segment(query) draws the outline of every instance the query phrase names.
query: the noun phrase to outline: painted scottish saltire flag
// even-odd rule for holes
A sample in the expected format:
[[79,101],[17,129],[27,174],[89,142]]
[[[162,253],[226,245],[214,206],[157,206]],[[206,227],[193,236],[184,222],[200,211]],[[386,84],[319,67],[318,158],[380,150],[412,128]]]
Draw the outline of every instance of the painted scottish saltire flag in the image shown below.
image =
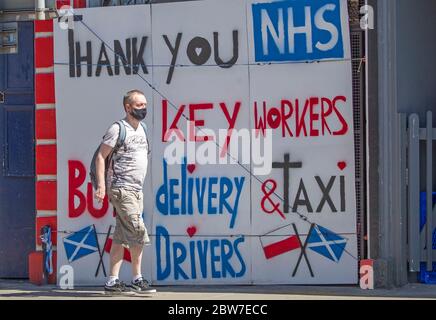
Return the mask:
[[68,261],[71,263],[72,262],[83,257],[98,251],[97,236],[96,231],[94,225],[90,225],[68,236],[63,239],[64,246]]
[[339,262],[343,253],[344,252],[347,240],[339,235],[325,228],[318,225],[315,225],[311,232],[307,241],[307,247],[321,255],[335,262]]

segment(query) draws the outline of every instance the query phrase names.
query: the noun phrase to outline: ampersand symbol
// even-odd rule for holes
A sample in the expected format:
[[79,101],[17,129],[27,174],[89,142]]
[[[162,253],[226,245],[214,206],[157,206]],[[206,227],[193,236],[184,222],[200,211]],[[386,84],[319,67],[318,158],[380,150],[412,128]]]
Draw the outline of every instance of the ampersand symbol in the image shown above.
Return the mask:
[[[262,185],[262,191],[264,194],[264,196],[261,202],[261,206],[264,212],[268,214],[273,214],[274,212],[278,212],[283,219],[286,219],[284,215],[279,208],[280,204],[280,202],[278,203],[274,203],[272,199],[270,197],[271,194],[273,194],[277,187],[277,184],[275,180],[271,179],[265,181]],[[267,210],[265,206],[265,201],[268,201],[272,207],[272,209],[271,210]],[[268,187],[268,183],[272,185],[272,187]]]

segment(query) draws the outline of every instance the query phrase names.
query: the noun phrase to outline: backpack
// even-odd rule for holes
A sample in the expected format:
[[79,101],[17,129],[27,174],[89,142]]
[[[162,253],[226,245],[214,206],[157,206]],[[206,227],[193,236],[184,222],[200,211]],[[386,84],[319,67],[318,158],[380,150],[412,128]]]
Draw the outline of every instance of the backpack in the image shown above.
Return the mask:
[[[118,138],[116,144],[109,155],[105,160],[105,166],[104,179],[106,180],[107,174],[108,169],[112,161],[113,155],[117,153],[120,147],[122,147],[125,141],[126,135],[126,129],[124,124],[121,120],[116,122],[119,127],[119,133]],[[95,151],[91,161],[89,173],[91,182],[94,190],[97,190],[98,184],[97,180],[96,167],[95,161],[99,151],[100,144]],[[146,136],[148,148],[148,154],[151,154],[147,131],[147,127],[145,123],[140,122],[141,126],[142,126]],[[105,184],[107,187],[107,184],[105,180]]]

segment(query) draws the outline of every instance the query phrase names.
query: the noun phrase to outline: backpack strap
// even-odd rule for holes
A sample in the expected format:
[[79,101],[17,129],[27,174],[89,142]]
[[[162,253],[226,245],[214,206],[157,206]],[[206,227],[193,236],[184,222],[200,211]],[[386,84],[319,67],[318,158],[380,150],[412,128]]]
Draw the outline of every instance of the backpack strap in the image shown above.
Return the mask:
[[151,147],[149,142],[148,135],[147,127],[146,123],[145,123],[141,121],[140,122],[140,123],[142,126],[145,133],[146,138],[148,147],[148,154],[152,153],[151,152]]
[[121,120],[116,122],[116,123],[119,127],[119,133],[117,141],[115,146],[113,149],[113,153],[115,153],[121,148],[125,141],[126,135],[126,128],[123,122]]
[[113,160],[112,162],[113,157],[123,145],[125,141],[126,137],[126,128],[124,124],[120,119],[119,121],[115,122],[119,127],[119,133],[116,144],[109,155],[106,159],[106,170],[110,164],[113,166]]

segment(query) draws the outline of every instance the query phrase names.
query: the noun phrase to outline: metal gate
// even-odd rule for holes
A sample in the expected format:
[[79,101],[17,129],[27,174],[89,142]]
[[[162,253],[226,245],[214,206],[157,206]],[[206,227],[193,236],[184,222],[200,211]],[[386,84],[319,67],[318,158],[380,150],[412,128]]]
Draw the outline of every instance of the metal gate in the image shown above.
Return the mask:
[[360,28],[360,9],[366,2],[362,0],[349,0],[350,32],[352,67],[353,110],[354,128],[355,156],[355,174],[357,226],[357,233],[358,255],[359,260],[367,258],[367,242],[366,237],[367,233],[366,218],[366,162],[365,117],[365,81],[366,77],[365,70],[365,31]]
[[[425,119],[420,119],[416,113],[409,116],[407,134],[408,138],[407,143],[407,184],[408,188],[407,192],[408,208],[408,259],[410,272],[429,271],[435,271],[436,251],[436,233],[434,219],[436,212],[436,196],[433,170],[435,166],[434,158],[436,151],[434,147],[436,138],[436,129],[433,125],[433,111],[428,111]],[[406,132],[404,124],[402,132]]]
[[0,181],[0,278],[27,278],[28,274],[27,258],[29,253],[35,249],[35,186],[34,163],[34,79],[33,30],[33,22],[18,22],[18,40],[17,53],[0,55],[0,157],[1,164]]

